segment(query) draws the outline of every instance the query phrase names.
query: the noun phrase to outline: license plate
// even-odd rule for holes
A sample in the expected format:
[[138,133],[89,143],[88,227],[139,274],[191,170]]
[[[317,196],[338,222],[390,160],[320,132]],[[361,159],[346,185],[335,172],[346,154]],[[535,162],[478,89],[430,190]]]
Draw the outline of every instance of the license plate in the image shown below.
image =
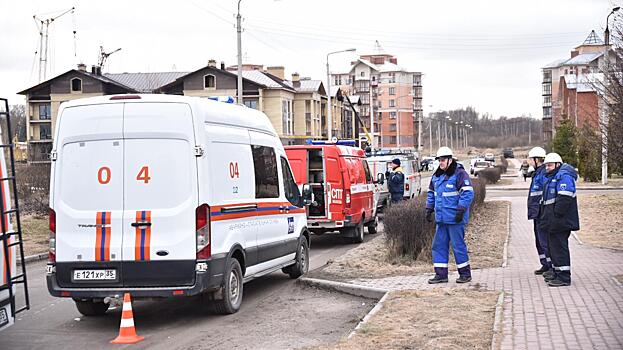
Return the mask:
[[116,269],[99,269],[97,270],[73,270],[73,280],[116,280]]
[[7,310],[5,308],[1,308],[3,309],[0,309],[0,328],[1,328],[10,322],[7,314]]

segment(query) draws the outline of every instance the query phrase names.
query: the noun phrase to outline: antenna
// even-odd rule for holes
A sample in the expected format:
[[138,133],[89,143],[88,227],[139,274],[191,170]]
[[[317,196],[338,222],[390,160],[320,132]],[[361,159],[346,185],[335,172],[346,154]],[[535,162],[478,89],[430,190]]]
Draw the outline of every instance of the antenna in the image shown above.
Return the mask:
[[103,46],[100,46],[100,52],[99,56],[98,65],[100,68],[101,69],[103,69],[105,63],[109,56],[121,50],[121,48],[119,48],[115,50],[108,53],[105,52]]
[[[41,19],[36,15],[32,15],[40,35],[39,50],[39,82],[45,80],[47,75],[48,53],[49,31],[49,27],[53,22],[66,14],[71,12],[73,14],[75,10],[75,7],[71,7],[73,8],[67,10],[56,16],[45,19]],[[75,29],[74,31],[74,37],[75,35]]]

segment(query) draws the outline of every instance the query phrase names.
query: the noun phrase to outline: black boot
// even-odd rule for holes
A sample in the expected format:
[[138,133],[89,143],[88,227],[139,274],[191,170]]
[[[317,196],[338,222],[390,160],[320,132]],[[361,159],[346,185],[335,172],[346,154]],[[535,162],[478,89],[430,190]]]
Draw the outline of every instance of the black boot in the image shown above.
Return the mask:
[[541,266],[541,268],[537,270],[534,271],[534,274],[537,275],[541,275],[546,272],[549,271],[549,268],[545,266]]
[[428,280],[429,285],[430,284],[447,283],[448,281],[448,280],[447,276],[445,276],[435,275],[433,278]]
[[545,282],[547,282],[556,278],[555,273],[551,269],[543,273],[543,275]]
[[561,280],[557,278],[547,281],[548,286],[553,287],[570,286],[571,282],[566,282]]
[[457,278],[456,283],[466,283],[471,281],[472,279],[470,275],[460,275],[458,279]]

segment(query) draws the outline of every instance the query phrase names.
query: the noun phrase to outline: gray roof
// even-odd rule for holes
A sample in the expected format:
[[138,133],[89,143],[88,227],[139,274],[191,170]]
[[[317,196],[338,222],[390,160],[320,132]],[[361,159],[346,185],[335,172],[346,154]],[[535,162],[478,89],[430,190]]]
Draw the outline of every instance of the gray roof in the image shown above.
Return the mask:
[[548,69],[560,67],[562,65],[568,60],[566,59],[558,59],[544,66],[542,69]]
[[602,73],[592,73],[590,74],[582,75],[578,76],[571,74],[564,75],[564,79],[568,89],[575,89],[579,92],[592,92],[597,91],[597,86],[602,83],[604,78]]
[[[278,83],[266,75],[262,72],[257,70],[247,71],[243,71],[243,77],[254,82],[265,86],[269,88],[282,88],[282,86]],[[237,74],[237,71],[233,71],[232,73]]]
[[588,64],[592,62],[603,55],[603,52],[597,52],[593,53],[590,53],[580,54],[564,62],[564,65],[584,65]]
[[322,81],[318,80],[300,80],[300,86],[296,88],[297,93],[298,92],[318,92],[322,84]]
[[151,92],[158,88],[168,84],[185,75],[189,72],[157,72],[155,73],[122,73],[116,74],[106,73],[104,76],[119,83],[132,88],[140,92]]

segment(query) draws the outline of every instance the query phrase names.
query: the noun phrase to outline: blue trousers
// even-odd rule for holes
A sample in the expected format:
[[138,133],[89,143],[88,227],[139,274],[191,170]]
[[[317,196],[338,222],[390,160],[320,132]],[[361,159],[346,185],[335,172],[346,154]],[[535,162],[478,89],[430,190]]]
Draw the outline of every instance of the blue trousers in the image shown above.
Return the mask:
[[448,273],[449,249],[450,242],[452,244],[452,248],[459,274],[463,276],[471,276],[471,272],[469,262],[467,246],[464,240],[464,224],[448,224],[438,223],[436,227],[436,231],[433,242],[432,251],[433,261],[435,272],[438,276],[447,277]]
[[534,226],[535,242],[536,248],[539,255],[539,259],[542,266],[549,268],[552,266],[550,253],[549,252],[548,242],[549,238],[547,232],[542,232],[539,228],[538,219],[534,219],[533,222]]

